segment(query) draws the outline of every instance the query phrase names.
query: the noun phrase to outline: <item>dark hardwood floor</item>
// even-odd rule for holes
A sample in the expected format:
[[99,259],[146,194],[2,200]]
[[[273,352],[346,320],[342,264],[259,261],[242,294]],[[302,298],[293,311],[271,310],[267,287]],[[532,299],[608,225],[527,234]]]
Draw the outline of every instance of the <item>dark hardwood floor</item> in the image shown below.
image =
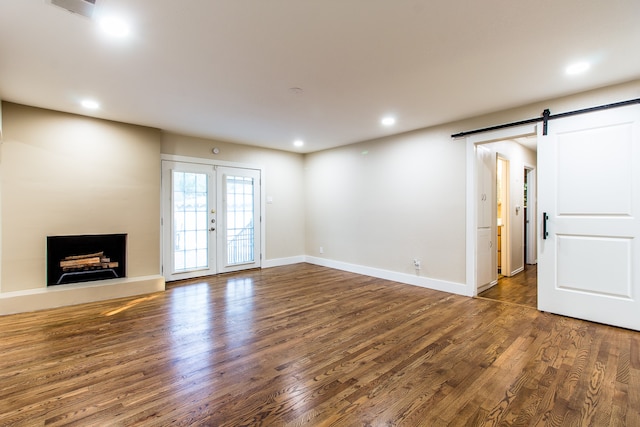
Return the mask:
[[205,278],[171,285],[165,293],[0,317],[0,426],[255,426],[393,426],[640,426],[640,333],[544,313],[528,307],[454,295],[306,264],[301,264]]
[[511,277],[501,277],[496,285],[486,290],[478,295],[479,297],[518,304],[536,308],[537,306],[537,265],[525,265],[525,269],[521,272]]

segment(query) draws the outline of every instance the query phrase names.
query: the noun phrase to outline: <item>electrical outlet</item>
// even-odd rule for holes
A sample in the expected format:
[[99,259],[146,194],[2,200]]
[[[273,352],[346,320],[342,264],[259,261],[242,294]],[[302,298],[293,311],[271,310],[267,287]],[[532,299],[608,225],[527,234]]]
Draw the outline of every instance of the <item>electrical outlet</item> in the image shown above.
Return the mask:
[[324,254],[324,249],[321,245],[319,248],[319,252],[320,254]]
[[420,260],[416,258],[413,261],[415,269],[418,270],[420,269],[421,265]]

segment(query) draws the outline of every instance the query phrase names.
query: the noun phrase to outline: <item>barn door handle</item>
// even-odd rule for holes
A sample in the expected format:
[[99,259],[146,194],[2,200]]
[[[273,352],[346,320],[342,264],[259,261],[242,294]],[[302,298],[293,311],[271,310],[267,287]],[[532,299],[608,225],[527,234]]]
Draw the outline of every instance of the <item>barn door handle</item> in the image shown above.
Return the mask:
[[546,212],[543,212],[543,239],[547,239],[548,234],[547,229],[547,221],[549,218]]

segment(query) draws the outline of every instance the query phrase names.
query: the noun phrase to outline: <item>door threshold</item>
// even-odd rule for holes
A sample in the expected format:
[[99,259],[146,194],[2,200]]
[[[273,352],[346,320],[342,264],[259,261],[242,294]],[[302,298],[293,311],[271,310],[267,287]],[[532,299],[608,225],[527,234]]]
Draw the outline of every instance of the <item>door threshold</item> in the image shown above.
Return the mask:
[[535,307],[527,305],[514,302],[501,300],[490,298],[478,296],[475,296],[474,298],[483,300],[490,301],[507,304],[520,307],[533,309],[538,310],[537,307]]

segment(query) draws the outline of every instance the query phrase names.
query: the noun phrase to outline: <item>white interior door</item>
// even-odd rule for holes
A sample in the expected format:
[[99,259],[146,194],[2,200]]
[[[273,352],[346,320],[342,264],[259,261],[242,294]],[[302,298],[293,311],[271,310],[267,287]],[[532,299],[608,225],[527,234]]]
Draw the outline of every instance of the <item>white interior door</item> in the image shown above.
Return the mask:
[[216,175],[212,165],[167,161],[162,161],[163,214],[162,218],[163,238],[163,276],[169,281],[216,274],[216,245],[217,225],[215,186]]
[[538,135],[538,217],[540,238],[538,248],[538,306],[540,310],[632,329],[640,330],[640,141],[640,106],[634,105],[549,121],[548,136]]
[[259,170],[227,167],[217,167],[218,198],[220,230],[218,234],[218,263],[220,272],[224,272],[261,267],[260,241],[261,219],[260,191],[261,187]]
[[476,245],[476,277],[477,289],[481,291],[496,283],[497,279],[497,268],[495,238],[496,230],[495,211],[496,205],[495,201],[496,179],[495,173],[496,169],[496,160],[495,153],[484,145],[477,145],[476,150],[477,196]]

